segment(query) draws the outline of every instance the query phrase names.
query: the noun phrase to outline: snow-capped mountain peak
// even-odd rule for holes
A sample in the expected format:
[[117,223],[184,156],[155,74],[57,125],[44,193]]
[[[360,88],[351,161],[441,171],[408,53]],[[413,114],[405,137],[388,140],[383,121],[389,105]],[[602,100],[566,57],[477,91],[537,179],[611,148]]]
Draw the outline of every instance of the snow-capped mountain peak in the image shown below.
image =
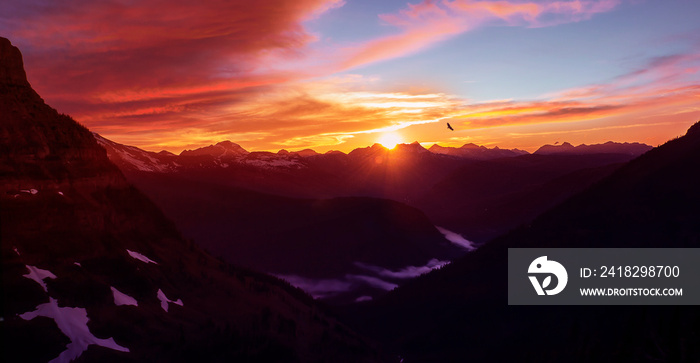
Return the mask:
[[239,145],[227,140],[216,144],[192,150],[185,150],[180,153],[180,156],[202,156],[206,155],[221,159],[224,158],[237,158],[248,154],[250,153]]

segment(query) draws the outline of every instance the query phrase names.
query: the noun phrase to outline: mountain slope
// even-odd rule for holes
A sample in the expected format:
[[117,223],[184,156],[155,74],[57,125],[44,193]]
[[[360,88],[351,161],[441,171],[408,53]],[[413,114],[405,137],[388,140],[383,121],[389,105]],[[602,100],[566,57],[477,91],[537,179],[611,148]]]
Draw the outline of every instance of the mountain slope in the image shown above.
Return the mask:
[[544,155],[528,155],[475,162],[457,169],[424,193],[415,205],[444,227],[463,234],[475,242],[483,243],[520,225],[529,222],[539,214],[586,188],[611,173],[620,166],[634,157],[626,154],[594,154],[575,155],[562,154]]
[[174,227],[150,201],[128,183],[87,129],[46,105],[26,81],[19,50],[0,37],[0,220],[2,272],[3,361],[46,361],[57,357],[66,361],[73,358],[94,361],[375,361],[377,356],[360,338],[334,319],[327,316],[303,293],[272,277],[233,267],[215,259],[181,237]]
[[650,151],[624,166],[597,184],[538,217],[532,224],[497,239],[443,269],[419,278],[389,294],[383,299],[350,314],[358,325],[384,340],[409,360],[424,361],[552,361],[697,361],[700,357],[700,313],[695,307],[681,306],[507,306],[507,247],[700,247],[700,170],[695,166],[700,165],[700,122],[691,127],[686,135]]
[[[204,166],[191,170],[170,169],[171,165],[186,165],[187,160],[148,152],[116,143],[96,135],[98,142],[105,147],[111,159],[121,167],[130,181],[152,198],[183,232],[213,254],[229,262],[281,276],[298,286],[302,286],[313,296],[340,303],[352,302],[358,298],[368,299],[376,296],[416,275],[400,273],[404,268],[424,272],[465,254],[465,249],[448,241],[421,211],[391,200],[363,197],[341,197],[317,199],[283,197],[232,186],[220,173],[223,169]],[[372,148],[358,150],[351,155],[324,155],[324,159],[370,159],[387,157],[390,151],[378,145]],[[391,160],[401,163],[403,158],[413,159],[415,154],[431,154],[418,144],[398,146]],[[321,179],[303,173],[314,169],[319,155],[304,156],[305,168],[294,170],[296,176],[312,183]],[[259,169],[255,179],[264,184],[272,179],[291,180],[278,170]],[[225,169],[225,175],[241,179],[240,168],[230,159],[220,158],[221,162],[229,162],[231,166]],[[324,182],[327,189],[335,188],[338,183],[330,183]],[[199,151],[223,150],[212,146]]]
[[[266,272],[285,276],[291,281],[303,278],[318,281],[334,279],[340,284],[348,284],[346,291],[322,292],[320,286],[309,293],[342,302],[352,301],[361,296],[373,296],[387,289],[373,289],[357,280],[356,276],[373,276],[377,279],[387,280],[361,266],[370,265],[394,271],[411,266],[424,266],[431,260],[447,261],[463,255],[466,250],[449,242],[420,211],[397,202],[374,198],[352,197],[324,199],[301,199],[280,197],[183,177],[171,174],[151,173],[131,173],[130,179],[153,199],[178,225],[186,236],[193,238],[209,251],[227,261]],[[399,285],[406,279],[390,282]]]
[[[238,148],[232,143],[223,143],[191,151],[199,156],[178,156],[149,152],[114,142],[96,135],[98,142],[107,149],[109,158],[120,167],[130,181],[139,185],[141,179],[186,179],[191,181],[290,197],[321,199],[351,196],[374,197],[395,200],[420,209],[437,225],[459,233],[476,242],[484,242],[529,221],[540,213],[587,187],[614,171],[618,166],[649,149],[648,145],[611,143],[585,146],[585,152],[525,155],[517,150],[489,149],[471,144],[458,148],[444,148],[434,145],[429,151],[417,143],[398,145],[391,151],[378,144],[354,150],[348,155],[337,152],[320,155],[309,151],[303,154],[281,151],[276,154],[256,152],[247,154],[224,156],[223,144]],[[174,219],[172,212],[151,193],[159,191],[150,188],[146,190]]]

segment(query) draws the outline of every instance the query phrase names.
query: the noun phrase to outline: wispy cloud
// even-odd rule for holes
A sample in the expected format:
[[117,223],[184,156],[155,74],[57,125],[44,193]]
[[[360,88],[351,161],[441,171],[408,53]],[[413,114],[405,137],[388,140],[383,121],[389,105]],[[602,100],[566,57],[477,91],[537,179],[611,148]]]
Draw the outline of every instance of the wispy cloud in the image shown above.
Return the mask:
[[436,226],[437,229],[444,235],[446,239],[455,244],[469,251],[476,249],[476,248],[473,242],[468,240],[461,235],[455,232],[450,231],[444,228]]
[[373,287],[387,291],[392,290],[399,286],[397,284],[385,281],[377,277],[364,275],[347,275],[347,278],[353,281],[360,281],[365,283]]
[[395,271],[381,267],[359,262],[356,262],[356,266],[368,271],[376,273],[378,276],[395,279],[404,279],[413,278],[429,272],[440,267],[447,265],[450,261],[443,261],[436,259],[432,259],[422,266],[408,266]]
[[351,68],[371,63],[408,55],[455,36],[489,24],[497,24],[510,26],[543,27],[590,19],[595,14],[610,11],[618,5],[618,0],[583,1],[579,0],[573,1],[525,2],[507,1],[478,1],[470,0],[438,1],[426,0],[417,4],[411,4],[397,13],[380,15],[381,21],[400,30],[397,34],[387,36],[348,46],[341,50],[345,59],[341,64],[342,69]]
[[374,276],[355,274],[347,274],[343,277],[326,279],[309,278],[296,275],[278,275],[276,276],[287,281],[291,284],[305,291],[313,297],[321,299],[333,297],[341,294],[355,291],[363,287],[368,286],[380,290],[389,291],[399,286],[394,283],[386,281]]
[[649,59],[647,63],[634,70],[605,82],[561,91],[554,94],[543,95],[542,100],[528,101],[519,101],[511,100],[470,105],[455,115],[454,123],[471,128],[555,122],[567,122],[598,119],[608,117],[646,113],[663,114],[662,109],[671,109],[673,113],[680,109],[693,110],[700,102],[700,52],[690,52]]
[[350,291],[354,283],[341,279],[316,279],[303,277],[295,275],[276,275],[280,278],[290,283],[290,284],[303,290],[313,297],[316,298],[327,298],[345,292]]
[[489,1],[459,0],[425,1],[405,6],[396,12],[379,15],[378,20],[394,33],[342,44],[323,40],[305,28],[305,22],[344,4],[341,0],[290,0],[251,2],[204,0],[199,2],[148,0],[132,3],[70,0],[59,3],[47,0],[11,0],[0,2],[0,30],[23,49],[30,81],[48,102],[109,138],[153,150],[168,149],[175,152],[232,138],[248,149],[348,148],[362,146],[376,133],[412,130],[413,134],[436,140],[444,139],[444,134],[424,132],[447,120],[458,129],[453,137],[466,137],[466,130],[597,120],[625,115],[664,115],[698,110],[700,53],[692,51],[650,59],[647,64],[608,81],[570,89],[529,100],[498,100],[477,103],[441,90],[381,89],[381,78],[357,75],[333,76],[337,72],[416,53],[455,36],[488,26],[543,27],[588,20],[595,15],[616,10],[619,0],[531,1]]
[[316,36],[305,29],[302,23],[344,3],[340,0],[291,0],[246,2],[213,0],[193,1],[144,0],[135,3],[70,0],[58,3],[50,0],[11,0],[0,3],[0,31],[22,48],[30,81],[50,103],[100,131],[121,127],[134,133],[153,130],[205,126],[212,115],[220,115],[226,107],[268,87],[299,78],[297,74],[282,72],[269,72],[262,62],[271,53],[283,54],[287,60],[301,57],[306,46],[316,40]]
[[[700,53],[689,53],[651,59],[640,67],[606,82],[561,91],[532,100],[496,100],[477,103],[444,93],[428,92],[421,94],[360,91],[366,82],[360,76],[349,83],[319,82],[307,83],[301,92],[290,94],[281,94],[284,104],[268,97],[270,118],[292,120],[295,125],[316,124],[322,127],[293,131],[300,136],[290,136],[286,145],[300,147],[314,147],[324,144],[340,145],[366,134],[395,131],[410,128],[420,130],[421,126],[446,121],[464,132],[475,129],[531,125],[562,124],[626,117],[625,125],[655,125],[661,122],[658,118],[685,112],[697,112],[700,104]],[[454,140],[467,140],[466,135],[457,133]],[[604,130],[597,126],[584,128],[592,132]],[[315,110],[312,117],[302,111],[310,108]],[[276,108],[275,105],[289,105],[283,108]],[[254,100],[262,105],[266,100]],[[317,119],[332,121],[325,124]],[[645,119],[654,114],[654,119]],[[307,105],[298,108],[294,105]],[[618,122],[615,127],[622,128]]]
[[[369,287],[380,290],[388,291],[392,290],[398,286],[397,281],[413,278],[441,267],[449,263],[449,261],[443,261],[436,259],[432,259],[422,266],[407,266],[397,270],[393,270],[361,262],[356,262],[355,265],[365,272],[359,273],[348,273],[341,277],[320,279],[304,277],[296,275],[277,275],[278,277],[287,281],[291,284],[302,289],[315,298],[329,298],[342,294],[362,290],[366,292],[366,288]],[[371,299],[371,296],[359,296],[357,301],[365,301]]]

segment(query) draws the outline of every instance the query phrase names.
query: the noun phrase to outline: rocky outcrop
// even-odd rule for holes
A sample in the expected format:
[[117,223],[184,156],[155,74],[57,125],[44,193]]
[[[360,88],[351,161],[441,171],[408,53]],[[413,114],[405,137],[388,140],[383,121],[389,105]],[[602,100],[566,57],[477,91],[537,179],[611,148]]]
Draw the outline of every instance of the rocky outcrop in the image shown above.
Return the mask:
[[24,72],[21,53],[4,38],[0,38],[0,194],[12,194],[26,189],[49,190],[64,190],[80,186],[93,190],[99,187],[112,186],[124,188],[128,185],[120,171],[107,159],[105,151],[96,142],[91,133],[68,116],[61,114],[46,104],[43,100],[31,87]]
[[21,53],[17,47],[13,46],[8,39],[0,37],[0,82],[5,85],[25,86],[29,85],[26,78],[26,74],[23,67],[23,62]]

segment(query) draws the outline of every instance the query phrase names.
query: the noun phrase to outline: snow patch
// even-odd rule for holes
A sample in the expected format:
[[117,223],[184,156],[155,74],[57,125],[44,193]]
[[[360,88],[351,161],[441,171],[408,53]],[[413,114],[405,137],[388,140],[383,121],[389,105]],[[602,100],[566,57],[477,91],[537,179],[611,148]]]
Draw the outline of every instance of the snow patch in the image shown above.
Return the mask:
[[445,237],[449,241],[469,251],[475,250],[476,248],[473,242],[466,239],[458,233],[453,232],[441,227],[435,226]]
[[319,279],[310,278],[294,275],[277,275],[275,276],[286,281],[292,285],[305,291],[315,299],[322,299],[334,296],[346,292],[350,292],[357,289],[362,286],[369,286],[383,290],[389,291],[397,287],[398,285],[381,279],[376,277],[363,275],[346,274],[343,278]]
[[74,265],[81,267],[83,266],[78,262],[74,262]]
[[19,256],[21,256],[21,255],[16,246],[14,246],[13,249],[15,253]]
[[29,271],[29,273],[22,276],[32,280],[38,283],[46,293],[48,290],[46,284],[43,280],[47,278],[55,279],[56,277],[54,274],[47,270],[40,269],[34,266],[25,265]]
[[162,307],[164,311],[168,312],[169,306],[168,302],[169,303],[173,303],[180,306],[184,306],[184,305],[181,299],[178,299],[175,301],[168,299],[167,297],[161,289],[159,289],[157,295],[158,298],[161,302],[161,307]]
[[362,302],[374,300],[373,299],[371,296],[368,296],[364,295],[366,296],[361,296],[357,298],[356,298],[354,302]]
[[143,171],[148,171],[150,172],[154,171],[158,171],[156,167],[138,159],[130,153],[125,151],[117,150],[117,152],[122,159],[124,161],[132,165],[138,170]]
[[58,356],[49,362],[69,362],[78,358],[83,352],[87,350],[90,344],[94,344],[111,349],[124,352],[129,352],[128,348],[118,345],[112,337],[105,339],[101,339],[94,336],[89,330],[87,324],[89,320],[87,316],[87,312],[85,308],[71,307],[59,307],[56,299],[50,297],[50,302],[38,305],[34,311],[21,314],[20,317],[25,320],[31,320],[36,317],[40,316],[54,319],[58,327],[72,342],[67,345],[67,349]]
[[248,159],[244,159],[240,161],[241,163],[264,169],[273,169],[277,168],[296,169],[303,168],[305,165],[293,159],[280,158],[276,155],[272,156],[263,155],[265,156],[258,156],[255,158]]
[[57,193],[62,196],[64,196],[64,193],[60,191]]
[[133,258],[141,261],[146,263],[150,263],[159,264],[146,256],[140,253],[132,251],[127,249],[128,254]]
[[26,190],[20,190],[21,193],[25,193],[34,195],[38,193],[38,190],[36,189],[30,189]]
[[112,287],[111,288],[113,294],[114,300],[115,305],[119,306],[124,305],[138,306],[137,300],[119,291],[116,288]]

